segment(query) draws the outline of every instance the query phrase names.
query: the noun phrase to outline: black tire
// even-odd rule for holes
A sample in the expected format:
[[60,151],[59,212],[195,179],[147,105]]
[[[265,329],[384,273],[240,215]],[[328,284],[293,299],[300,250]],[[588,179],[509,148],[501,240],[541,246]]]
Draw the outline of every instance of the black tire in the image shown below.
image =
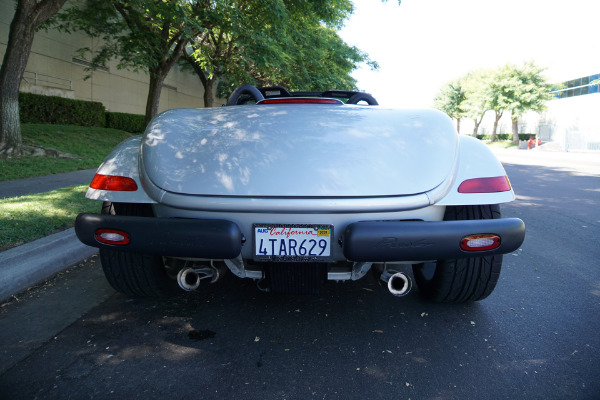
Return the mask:
[[[126,252],[113,250],[101,249],[99,250],[102,267],[105,275],[110,284],[114,289],[131,297],[162,297],[172,295],[177,292],[177,283],[167,275],[162,256],[132,252]],[[138,204],[103,202],[101,214],[153,217],[152,209],[149,204]]]
[[[493,256],[465,258],[461,259],[439,260],[435,263],[429,263],[413,265],[413,272],[417,286],[423,297],[434,302],[445,303],[463,303],[476,301],[484,299],[492,293],[498,281],[502,264],[502,254]],[[479,205],[477,206],[452,206],[446,208],[444,220],[465,220],[494,219],[501,218],[501,213],[499,205]]]

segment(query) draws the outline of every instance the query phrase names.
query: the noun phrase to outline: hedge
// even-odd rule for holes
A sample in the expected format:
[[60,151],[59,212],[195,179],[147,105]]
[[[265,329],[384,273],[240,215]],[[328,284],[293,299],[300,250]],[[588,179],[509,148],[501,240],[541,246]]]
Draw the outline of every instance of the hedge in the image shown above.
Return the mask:
[[[513,138],[513,134],[511,133],[509,134],[497,134],[497,140],[512,140]],[[529,133],[523,133],[519,134],[519,139],[522,140],[529,140],[529,138],[533,136],[535,137],[535,134]],[[477,135],[477,138],[481,140],[491,140],[492,136],[491,134],[489,135]]]
[[21,123],[61,124],[66,125],[89,126],[113,128],[132,133],[142,133],[145,129],[145,117],[141,115],[113,112],[107,112],[102,103],[71,99],[55,96],[47,96],[20,92],[19,97],[20,117]]
[[141,115],[113,112],[106,112],[106,127],[109,128],[117,129],[132,133],[140,133],[144,131],[146,126],[145,120],[145,116]]
[[19,93],[20,118],[22,123],[39,123],[73,125],[104,127],[106,123],[105,108],[102,103],[70,99],[56,96],[46,96],[29,93]]

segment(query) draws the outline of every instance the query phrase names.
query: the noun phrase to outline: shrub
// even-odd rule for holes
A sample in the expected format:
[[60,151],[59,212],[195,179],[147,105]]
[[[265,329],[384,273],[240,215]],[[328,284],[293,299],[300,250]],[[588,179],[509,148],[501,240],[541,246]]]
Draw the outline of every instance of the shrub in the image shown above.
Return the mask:
[[70,99],[56,96],[47,96],[29,93],[19,93],[20,118],[22,123],[38,123],[105,127],[105,108],[102,103]]
[[144,131],[146,126],[145,121],[145,116],[141,115],[113,112],[106,112],[106,127],[109,128],[117,129],[132,133],[140,133]]
[[[512,140],[513,136],[512,132],[509,134],[497,134],[497,140],[501,141],[504,140]],[[535,137],[535,134],[527,133],[523,133],[519,134],[519,139],[522,140],[529,140],[530,137],[533,136]],[[481,140],[491,140],[492,136],[491,134],[487,135],[478,135],[477,138]]]

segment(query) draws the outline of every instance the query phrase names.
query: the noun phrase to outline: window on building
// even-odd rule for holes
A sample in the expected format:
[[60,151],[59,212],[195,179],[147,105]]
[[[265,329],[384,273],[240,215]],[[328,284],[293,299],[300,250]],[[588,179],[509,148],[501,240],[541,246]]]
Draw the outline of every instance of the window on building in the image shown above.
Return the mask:
[[555,89],[551,91],[555,99],[559,99],[590,94],[595,93],[600,93],[600,86],[598,81],[600,78],[600,74],[596,74],[567,81],[566,81],[558,85],[559,89]]

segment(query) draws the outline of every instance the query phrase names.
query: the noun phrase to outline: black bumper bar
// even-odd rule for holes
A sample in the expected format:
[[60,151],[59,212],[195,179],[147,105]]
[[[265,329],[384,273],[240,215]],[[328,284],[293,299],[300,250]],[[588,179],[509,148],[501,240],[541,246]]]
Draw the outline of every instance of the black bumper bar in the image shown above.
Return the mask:
[[[442,259],[452,259],[470,257],[476,257],[510,253],[518,249],[524,241],[525,233],[525,224],[517,218],[430,222],[418,221],[373,221],[353,223],[346,228],[342,240],[344,254],[346,258],[352,261],[374,262],[397,261],[424,261]],[[493,234],[500,237],[500,246],[492,250],[474,251],[466,251],[461,249],[460,244],[464,237],[478,234]]]
[[[229,259],[237,257],[241,251],[243,236],[238,226],[234,222],[223,220],[207,220],[106,215],[84,213],[78,215],[75,224],[76,234],[80,241],[87,245],[100,248],[162,255],[169,256],[220,259]],[[114,245],[102,243],[96,239],[96,232],[103,229],[117,230],[125,232],[129,235],[130,243],[123,245]]]

